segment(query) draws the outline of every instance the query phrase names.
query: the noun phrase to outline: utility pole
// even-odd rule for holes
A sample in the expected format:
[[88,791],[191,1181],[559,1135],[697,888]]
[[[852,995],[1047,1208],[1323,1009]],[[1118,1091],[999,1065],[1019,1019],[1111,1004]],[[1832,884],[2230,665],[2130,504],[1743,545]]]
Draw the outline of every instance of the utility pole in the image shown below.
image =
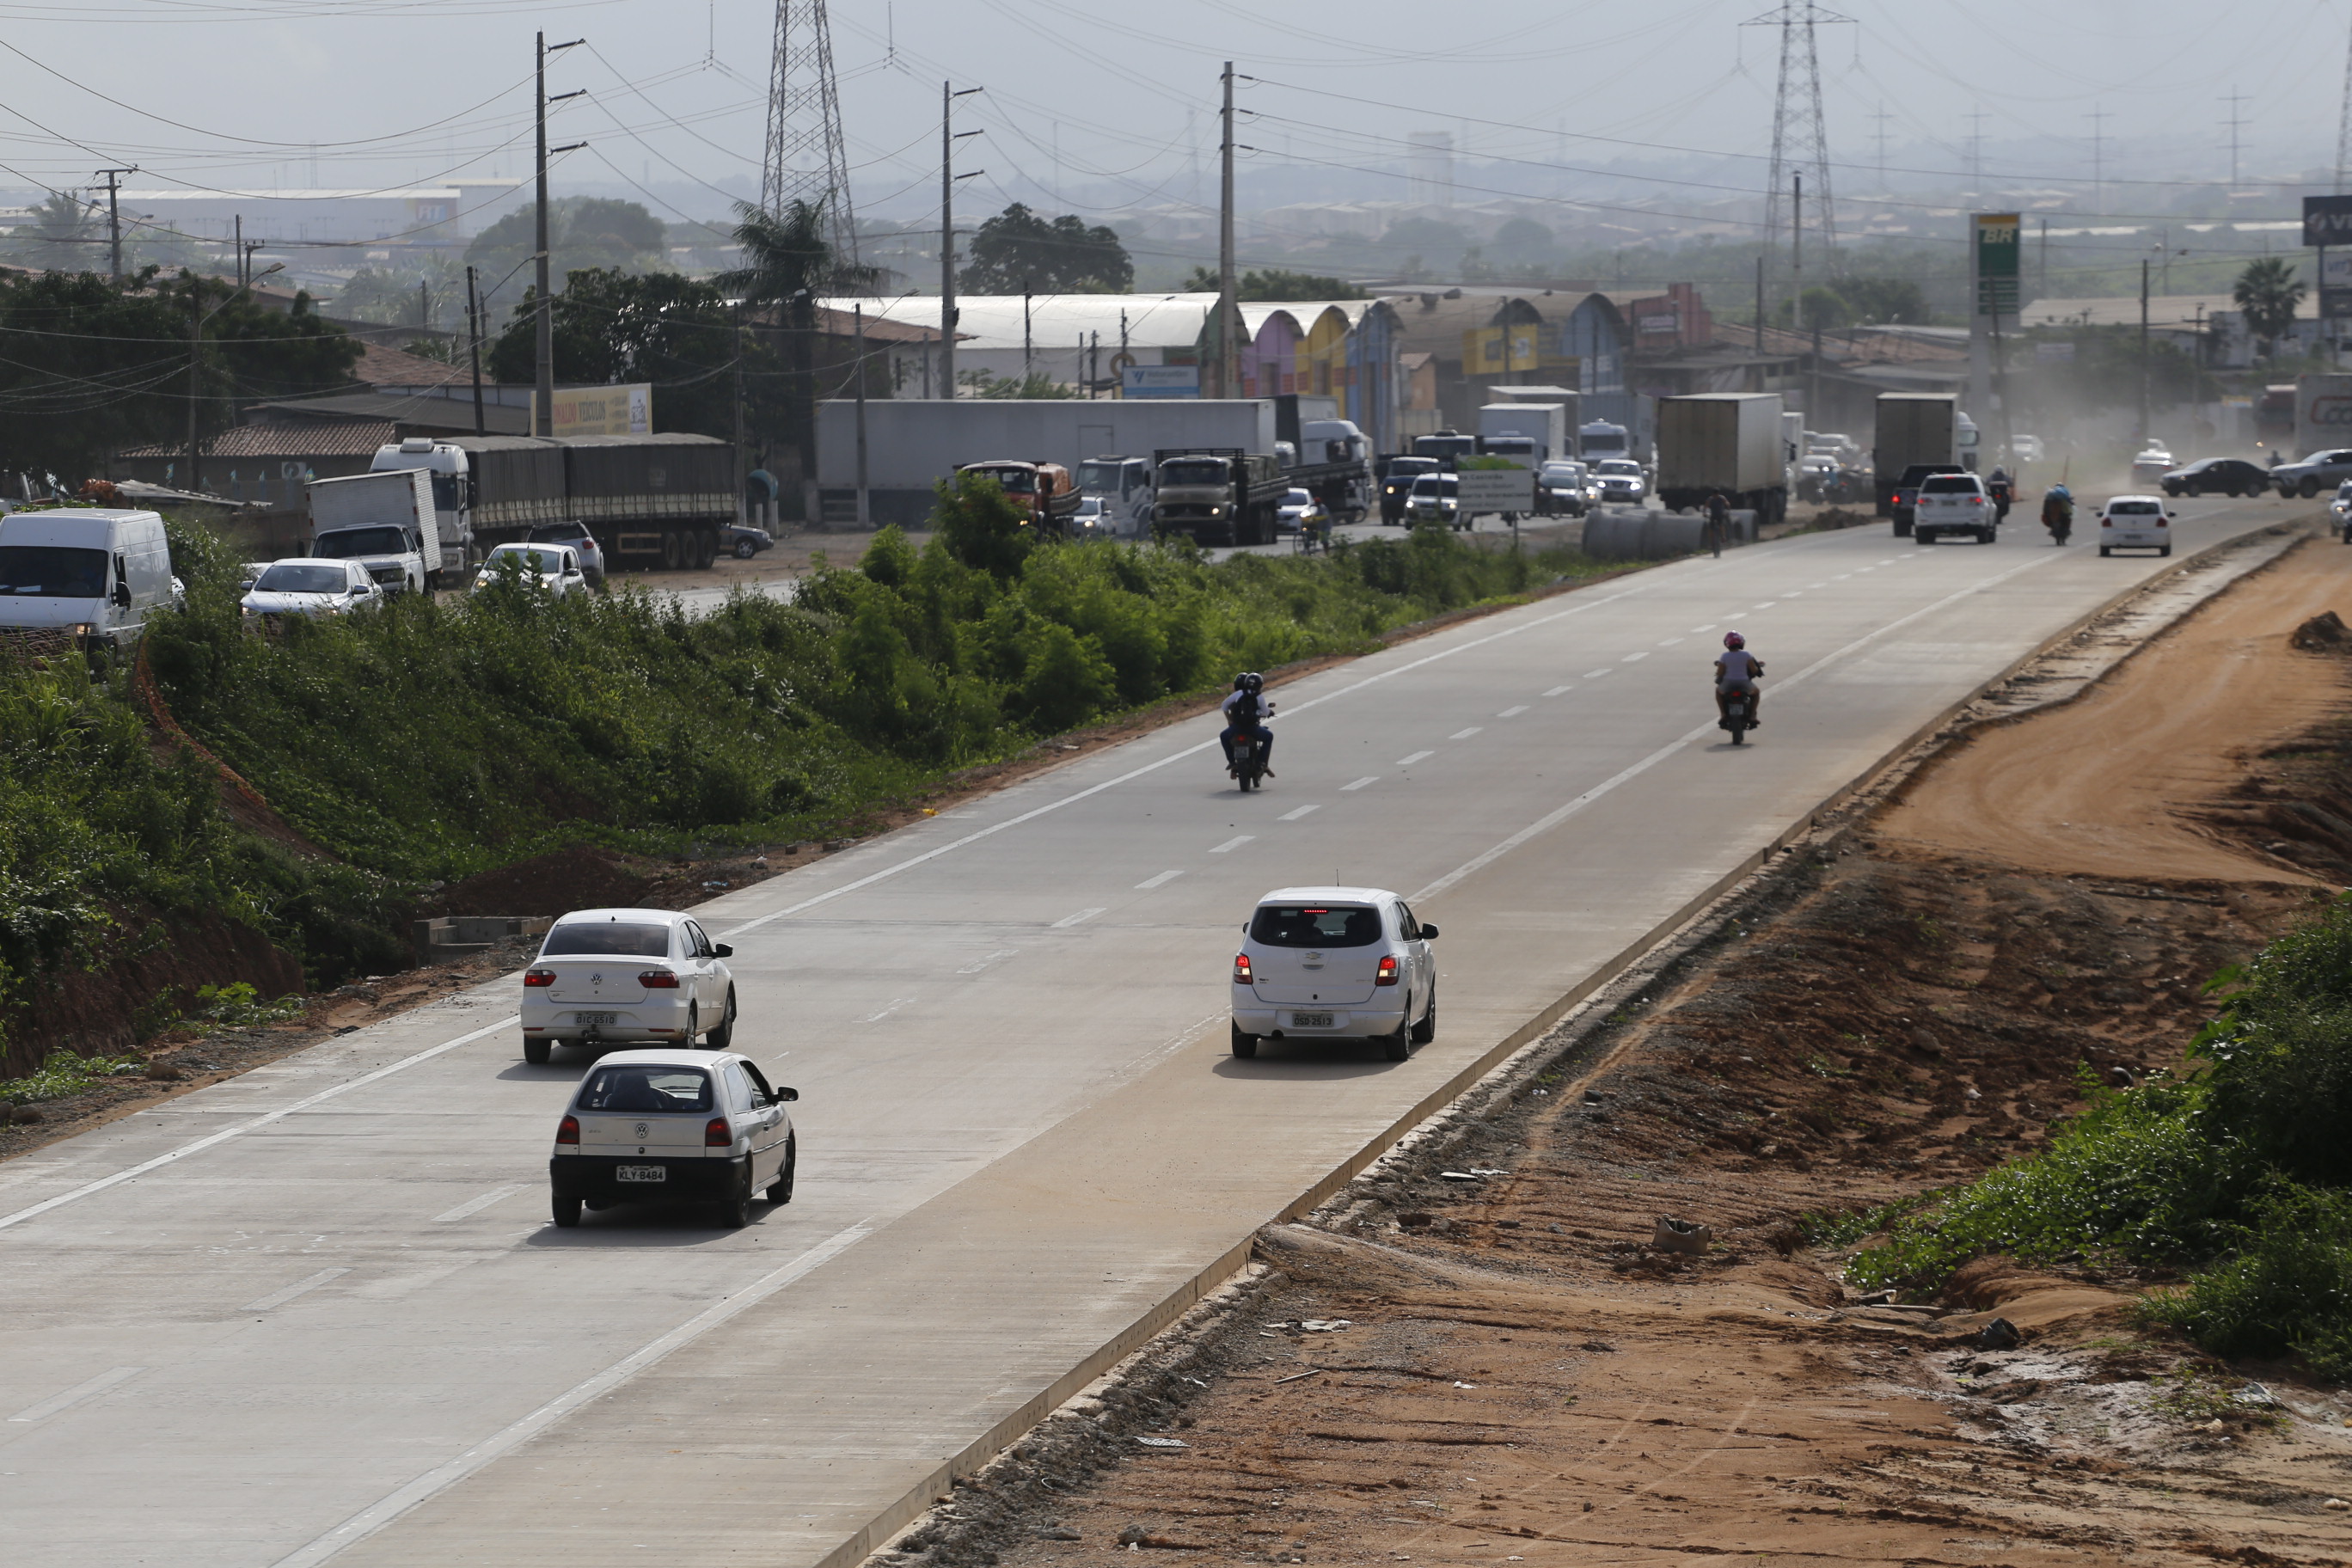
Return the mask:
[[866,361],[862,303],[854,306],[855,356],[853,376],[855,388],[856,439],[856,519],[860,529],[871,528],[866,416]]
[[138,172],[137,166],[101,169],[96,174],[107,182],[110,238],[110,277],[119,282],[123,276],[122,247],[119,210],[120,176]]
[[982,89],[953,89],[950,82],[943,81],[941,134],[940,343],[940,398],[953,399],[957,395],[955,347],[959,312],[956,306],[955,251],[952,199],[955,177],[952,168],[954,141],[981,132],[954,133],[951,122],[953,99],[977,92]]
[[1756,260],[1754,347],[1759,356],[1764,349],[1765,318],[1766,311],[1765,296],[1765,258],[1760,249]]
[[1241,382],[1234,222],[1234,73],[1231,60],[1223,65],[1221,129],[1221,198],[1219,225],[1218,375],[1217,396],[1230,398],[1239,395]]
[[484,402],[480,361],[481,321],[477,291],[477,268],[469,264],[466,268],[467,295],[467,317],[473,395],[475,435],[479,436],[486,434]]
[[2141,268],[2142,273],[2139,297],[2140,311],[2140,373],[2138,439],[2144,447],[2148,438],[2149,428],[2149,262],[2144,256]]
[[420,298],[420,313],[419,325],[421,331],[431,331],[431,312],[429,289],[429,282],[421,279],[419,283]]
[[1031,280],[1024,279],[1024,341],[1023,376],[1024,386],[1033,373],[1032,364],[1033,343],[1032,339],[1032,301],[1034,297]]
[[[746,416],[743,362],[746,345],[742,322],[742,302],[737,300],[731,306],[733,351],[731,410],[735,461],[740,470],[746,458]],[[737,521],[742,522],[751,521],[746,516],[744,485],[739,483],[735,503]]]
[[[581,92],[567,93],[551,101],[546,93],[545,65],[548,55],[579,46],[584,39],[549,47],[542,31],[536,35],[535,80],[536,175],[535,271],[536,370],[531,424],[531,433],[541,437],[551,433],[554,384],[550,254],[551,247],[548,165],[547,109],[550,102],[584,95]],[[557,151],[570,151],[583,142]]]
[[2093,121],[2092,147],[2094,166],[2093,215],[2097,216],[2103,210],[2103,184],[2104,121],[2112,116],[2112,111],[2105,111],[2101,104],[2095,103],[2094,110],[2085,116]]
[[1802,233],[1803,191],[1802,174],[1798,172],[1793,177],[1791,236],[1792,242],[1791,327],[1799,331],[1803,329],[1801,237]]
[[[202,282],[191,275],[189,286],[191,321],[191,352],[188,375],[186,456],[189,471],[186,489],[192,493],[201,493],[199,431],[201,348],[204,323],[245,294],[249,284],[242,284],[209,311],[202,310]],[[258,276],[265,277],[283,269],[283,264],[278,262]]]
[[246,287],[246,277],[248,258],[242,237],[242,222],[241,214],[235,216],[235,241],[237,280],[240,288]]
[[2246,121],[2240,108],[2249,96],[2233,89],[2232,92],[2223,96],[2221,100],[2230,105],[2231,114],[2222,121],[2230,135],[2230,180],[2233,188],[2238,182],[2241,165],[2241,132]]

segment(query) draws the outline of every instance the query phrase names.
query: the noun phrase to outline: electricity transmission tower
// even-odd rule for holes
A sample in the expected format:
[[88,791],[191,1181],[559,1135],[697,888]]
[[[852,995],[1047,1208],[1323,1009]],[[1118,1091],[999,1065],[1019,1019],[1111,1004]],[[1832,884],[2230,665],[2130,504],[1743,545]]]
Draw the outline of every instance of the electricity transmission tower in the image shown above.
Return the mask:
[[1771,11],[1741,25],[1779,27],[1781,33],[1766,211],[1765,241],[1768,250],[1781,243],[1784,222],[1793,244],[1795,216],[1790,215],[1792,177],[1802,176],[1811,189],[1809,204],[1816,213],[1825,255],[1833,254],[1835,237],[1832,190],[1815,37],[1816,26],[1853,23],[1852,19],[1809,0],[1784,0]]
[[767,214],[779,215],[795,198],[824,209],[829,243],[837,260],[855,264],[858,256],[847,176],[825,0],[777,0],[770,105],[761,205]]
[[2334,187],[2336,194],[2347,194],[2347,175],[2352,175],[2352,47],[2348,47],[2343,99],[2340,111]]

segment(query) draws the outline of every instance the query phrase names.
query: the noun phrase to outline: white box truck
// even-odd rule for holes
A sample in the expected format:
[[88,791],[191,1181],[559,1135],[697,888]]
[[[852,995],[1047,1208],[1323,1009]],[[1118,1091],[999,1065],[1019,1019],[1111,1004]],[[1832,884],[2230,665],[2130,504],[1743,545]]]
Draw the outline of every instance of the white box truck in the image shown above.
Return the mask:
[[[1962,468],[1960,416],[1954,395],[1947,394],[1881,394],[1876,400],[1873,460],[1878,512],[1894,518],[1896,536],[1908,536],[1916,482],[1929,471],[1957,471]],[[1906,493],[1906,482],[1914,488]]]
[[385,594],[423,592],[442,586],[445,574],[461,574],[466,564],[462,547],[454,560],[446,559],[429,471],[421,468],[311,480],[308,489],[312,539],[306,553],[318,558],[358,560]]
[[0,631],[68,638],[79,647],[116,647],[135,642],[152,611],[176,605],[181,594],[173,574],[163,521],[154,511],[98,509],[64,509],[15,513],[0,520]]
[[1514,401],[1483,405],[1478,410],[1479,449],[1482,454],[1507,458],[1533,470],[1549,459],[1573,456],[1571,411],[1561,404]]
[[1779,394],[1700,394],[1660,398],[1657,406],[1658,495],[1667,510],[1679,511],[1700,507],[1711,494],[1723,493],[1734,509],[1754,510],[1759,527],[1782,520],[1787,510],[1786,469],[1781,435],[1783,406]]

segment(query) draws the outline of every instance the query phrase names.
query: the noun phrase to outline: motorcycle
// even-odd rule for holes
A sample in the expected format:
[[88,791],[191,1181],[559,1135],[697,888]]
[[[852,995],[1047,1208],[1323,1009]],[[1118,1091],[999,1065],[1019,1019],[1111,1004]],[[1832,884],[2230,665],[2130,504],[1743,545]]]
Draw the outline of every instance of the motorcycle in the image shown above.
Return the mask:
[[2061,547],[2066,544],[2071,532],[2073,512],[2071,507],[2053,509],[2045,511],[2044,524],[2053,536],[2054,544]]
[[2011,483],[2005,479],[1992,481],[1988,488],[1990,496],[1996,507],[1996,523],[2005,521],[2013,503],[2013,491]]
[[1727,694],[1723,715],[1718,726],[1730,733],[1732,746],[1743,746],[1745,731],[1751,727],[1754,696],[1748,691],[1735,689]]
[[1234,742],[1234,772],[1242,792],[1261,788],[1265,766],[1264,731],[1244,730],[1235,735]]

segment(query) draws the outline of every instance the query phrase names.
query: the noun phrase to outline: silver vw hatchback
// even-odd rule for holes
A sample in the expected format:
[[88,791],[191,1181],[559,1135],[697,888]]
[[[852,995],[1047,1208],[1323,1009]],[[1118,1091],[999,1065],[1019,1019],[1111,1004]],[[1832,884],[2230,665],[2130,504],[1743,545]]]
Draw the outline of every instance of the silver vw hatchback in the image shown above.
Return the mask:
[[796,1138],[786,1105],[800,1098],[793,1088],[772,1089],[750,1058],[724,1050],[656,1049],[611,1052],[588,1071],[559,1125],[550,1163],[552,1219],[559,1227],[578,1226],[583,1207],[601,1209],[623,1203],[707,1203],[715,1205],[721,1225],[733,1229],[748,1224],[754,1194],[763,1190],[772,1205],[790,1203],[795,1176]]
[[1260,900],[1234,963],[1231,1050],[1236,1058],[1255,1058],[1261,1039],[1367,1039],[1379,1041],[1391,1061],[1406,1060],[1414,1046],[1433,1040],[1436,1027],[1435,973],[1429,942],[1438,935],[1436,928],[1419,923],[1399,894],[1373,888],[1304,887],[1276,889]]

